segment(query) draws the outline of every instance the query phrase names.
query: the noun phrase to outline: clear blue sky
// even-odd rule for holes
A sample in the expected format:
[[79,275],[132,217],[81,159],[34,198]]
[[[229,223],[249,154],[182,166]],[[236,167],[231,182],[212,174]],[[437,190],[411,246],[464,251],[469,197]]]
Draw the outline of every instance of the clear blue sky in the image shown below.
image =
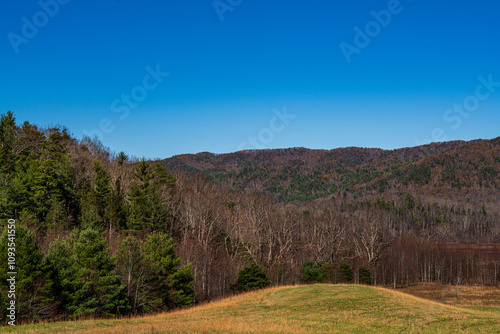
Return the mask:
[[[206,151],[221,153],[247,148],[305,147],[326,149],[349,146],[397,148],[440,140],[492,138],[500,135],[500,74],[500,3],[496,1],[455,0],[451,1],[410,0],[392,1],[330,0],[307,1],[289,0],[219,0],[215,9],[213,0],[154,1],[150,0],[60,0],[59,8],[54,7],[55,0],[35,1],[3,0],[0,16],[0,112],[13,111],[19,122],[26,120],[39,125],[65,124],[78,139],[85,133],[102,134],[102,142],[113,150],[150,158],[165,158],[176,154]],[[355,40],[357,27],[365,34],[368,27],[370,43],[362,36]],[[377,24],[371,12],[389,11],[390,19],[382,13]],[[285,110],[291,116],[283,121],[274,115]],[[465,103],[470,112],[453,107]],[[486,85],[479,80],[480,76],[495,83]],[[151,76],[158,69],[162,73]]]

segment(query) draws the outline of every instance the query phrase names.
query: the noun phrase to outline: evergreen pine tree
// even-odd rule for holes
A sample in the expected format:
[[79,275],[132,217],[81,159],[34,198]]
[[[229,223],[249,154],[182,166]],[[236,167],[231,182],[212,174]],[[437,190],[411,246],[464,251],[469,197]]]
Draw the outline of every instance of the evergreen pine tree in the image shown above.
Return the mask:
[[155,291],[167,308],[179,307],[191,305],[194,301],[194,289],[193,291],[194,278],[191,272],[191,265],[181,267],[181,260],[175,254],[175,246],[172,239],[165,232],[157,232],[150,235],[141,248],[144,257],[148,265],[153,276],[150,275],[147,279],[150,283],[156,280],[157,284],[151,284],[151,290]]
[[126,155],[122,150],[121,153],[120,151],[116,157],[116,160],[119,166],[122,166],[128,159],[128,155]]
[[15,167],[15,155],[13,149],[15,137],[16,129],[15,118],[12,112],[8,111],[7,113],[0,116],[0,173],[10,173],[14,171]]
[[98,212],[102,220],[104,221],[107,207],[109,203],[111,195],[111,188],[110,183],[111,177],[105,169],[98,161],[94,161],[94,170],[96,174],[94,178],[94,182],[96,202]]
[[47,227],[60,228],[60,224],[67,222],[69,217],[75,217],[77,209],[76,200],[76,195],[73,189],[73,169],[70,162],[67,149],[63,140],[63,135],[56,129],[51,129],[54,131],[49,135],[49,139],[42,144],[43,148],[42,153],[39,160],[32,160],[29,164],[27,171],[27,186],[28,190],[31,195],[31,202],[30,211],[35,214],[40,224],[46,224],[41,228],[45,230]]
[[139,230],[147,227],[150,217],[150,209],[148,204],[148,200],[150,196],[150,181],[152,177],[149,165],[144,159],[142,159],[133,174],[134,180],[132,183],[129,194],[131,212],[129,218],[129,224],[132,229]]
[[351,283],[353,282],[353,272],[350,266],[345,262],[341,262],[340,267],[340,273],[342,278],[344,282]]
[[238,274],[238,279],[236,283],[236,288],[241,291],[247,291],[264,288],[270,284],[270,280],[267,274],[263,268],[255,263],[250,266],[242,268]]
[[[41,249],[37,245],[35,237],[31,231],[17,223],[15,229],[14,237],[10,237],[8,228],[4,230],[0,239],[0,260],[6,267],[8,262],[9,253],[15,253],[15,266],[10,271],[17,272],[15,276],[15,295],[16,307],[18,311],[16,318],[17,323],[24,321],[35,321],[45,319],[55,315],[56,309],[56,302],[54,286],[54,277]],[[7,279],[11,278],[6,269],[0,272],[0,293],[2,296],[1,315],[5,320],[7,308],[9,287]]]
[[58,306],[58,313],[60,316],[69,315],[70,313],[68,309],[71,303],[71,295],[74,294],[76,287],[75,274],[72,261],[70,248],[67,241],[63,240],[55,240],[50,244],[47,259],[47,261],[55,273],[55,288],[59,299]]
[[360,267],[359,272],[359,282],[362,284],[371,285],[372,281],[371,277],[371,273],[369,269],[365,266],[364,265]]
[[313,283],[321,283],[326,281],[327,276],[322,266],[319,265],[309,261],[310,262],[305,262],[301,270],[301,281],[304,283],[312,284]]
[[99,233],[90,228],[80,231],[77,230],[72,233],[70,241],[70,248],[73,274],[68,277],[68,286],[72,288],[68,296],[69,302],[68,309],[72,316],[111,316],[125,313],[130,309],[125,292],[125,287],[122,283],[120,276],[115,273],[115,266],[114,259],[109,256],[109,250],[106,246],[106,240],[100,237]]
[[158,165],[152,165],[143,158],[139,163],[133,175],[134,177],[129,194],[130,206],[129,227],[136,230],[141,230],[145,228],[152,230],[158,230],[164,227],[169,218],[168,210],[160,193],[160,185],[171,185],[175,182],[175,178],[168,173],[164,168]]

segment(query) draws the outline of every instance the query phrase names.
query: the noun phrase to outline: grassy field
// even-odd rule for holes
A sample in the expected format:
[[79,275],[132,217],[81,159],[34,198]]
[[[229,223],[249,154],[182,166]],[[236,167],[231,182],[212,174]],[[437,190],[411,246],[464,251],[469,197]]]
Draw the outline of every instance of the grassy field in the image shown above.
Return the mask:
[[133,319],[80,321],[22,326],[15,328],[1,328],[0,332],[23,333],[205,333],[378,333],[446,333],[450,332],[475,333],[500,333],[500,308],[494,309],[470,308],[445,305],[403,293],[385,289],[353,285],[311,285],[303,286],[274,288],[245,294],[189,309],[161,315]]
[[496,287],[482,286],[467,286],[445,285],[434,283],[427,283],[425,284],[419,284],[397,290],[402,292],[426,299],[433,300],[445,304],[457,306],[478,307],[491,307],[500,309],[500,289]]

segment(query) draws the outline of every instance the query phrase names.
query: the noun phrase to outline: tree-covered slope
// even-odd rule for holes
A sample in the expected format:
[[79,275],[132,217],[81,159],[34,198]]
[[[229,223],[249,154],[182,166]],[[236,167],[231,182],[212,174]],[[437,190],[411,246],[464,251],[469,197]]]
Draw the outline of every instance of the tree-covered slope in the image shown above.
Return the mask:
[[350,147],[331,150],[314,150],[302,148],[242,151],[228,154],[218,154],[204,153],[176,156],[163,160],[162,164],[170,169],[190,173],[202,173],[208,175],[221,183],[240,190],[251,191],[262,191],[272,195],[281,201],[308,200],[334,195],[364,195],[391,192],[403,193],[416,188],[428,195],[446,195],[479,198],[497,197],[499,188],[500,158],[500,138],[492,140],[478,140],[467,142],[460,141],[437,143],[417,147],[388,150]]

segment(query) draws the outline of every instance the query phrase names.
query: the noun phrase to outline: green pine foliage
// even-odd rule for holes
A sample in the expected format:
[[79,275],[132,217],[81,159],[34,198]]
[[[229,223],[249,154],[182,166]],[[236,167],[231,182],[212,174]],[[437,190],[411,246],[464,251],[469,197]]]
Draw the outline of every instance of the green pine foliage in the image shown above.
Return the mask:
[[75,230],[72,234],[69,241],[69,249],[71,265],[71,272],[67,273],[65,279],[69,304],[68,302],[67,309],[71,316],[79,317],[80,316],[86,317],[91,316],[95,317],[112,316],[126,313],[130,308],[123,283],[120,276],[116,273],[114,259],[109,256],[109,250],[106,244],[106,240],[100,236],[98,232],[90,228],[83,230]]
[[12,112],[9,111],[5,114],[1,115],[0,120],[0,173],[10,173],[14,171],[15,167],[15,154],[13,150],[16,132],[17,130],[15,122],[15,118]]
[[327,274],[324,269],[324,267],[320,265],[309,261],[304,263],[301,270],[301,282],[306,283],[304,284],[322,283],[326,282],[327,278]]
[[104,167],[97,161],[94,161],[94,169],[96,176],[94,177],[94,181],[95,201],[97,208],[98,213],[103,222],[106,220],[106,213],[108,206],[110,202],[111,192],[111,188],[110,184],[111,180],[111,177]]
[[56,229],[62,224],[66,224],[70,218],[75,216],[77,209],[75,194],[73,187],[73,171],[68,150],[65,144],[70,140],[65,130],[55,128],[40,132],[33,126],[26,122],[19,129],[15,124],[15,118],[10,112],[1,116],[0,127],[0,195],[0,218],[8,219],[20,217],[22,213],[36,218],[36,229],[44,233],[50,228]]
[[348,283],[352,283],[353,281],[353,272],[350,266],[350,265],[345,262],[341,262],[340,267],[340,275],[343,281]]
[[174,272],[170,275],[169,280],[168,286],[170,291],[170,299],[174,307],[184,307],[192,305],[194,303],[194,299],[195,293],[193,288],[194,282],[194,276],[192,273],[192,264],[187,264],[186,266],[180,267]]
[[[0,116],[0,220],[16,219],[23,222],[26,227],[19,228],[17,255],[19,259],[19,320],[38,320],[71,317],[106,317],[133,313],[144,313],[191,305],[194,301],[193,278],[191,265],[181,266],[181,259],[176,256],[173,240],[163,233],[171,217],[167,208],[166,196],[177,180],[164,168],[141,159],[132,174],[129,169],[129,158],[123,151],[113,156],[97,141],[86,138],[79,143],[72,139],[65,128],[40,129],[26,121],[18,127],[14,114],[10,111]],[[126,236],[116,252],[117,258],[111,256],[108,240],[101,237],[105,231],[109,241],[118,234],[118,239],[126,230],[157,231],[142,244],[140,236]],[[46,236],[72,232],[69,238],[58,239],[47,245]],[[3,235],[0,246],[3,257],[7,256],[7,241]],[[37,239],[49,248],[46,255],[39,248]],[[0,302],[3,307],[8,300],[2,288]],[[6,284],[6,275],[2,273],[2,287]]]
[[128,223],[129,228],[133,230],[140,230],[144,229],[155,230],[159,230],[166,227],[167,222],[170,218],[168,211],[160,194],[160,190],[165,186],[169,186],[174,184],[175,180],[164,168],[158,165],[152,165],[142,158],[133,174],[134,180],[131,186],[129,194],[130,206],[130,213]]
[[175,246],[172,239],[165,233],[157,232],[148,236],[147,240],[142,244],[133,236],[124,237],[117,251],[117,262],[119,271],[126,286],[126,291],[133,313],[150,313],[177,307],[190,306],[194,301],[194,292],[193,287],[194,281],[191,265],[181,266],[181,259],[175,255]]
[[[37,244],[35,237],[32,232],[25,227],[17,223],[15,230],[15,237],[9,237],[9,230],[5,229],[0,238],[0,261],[7,267],[9,252],[15,254],[15,280],[15,298],[17,310],[16,322],[44,320],[54,316],[57,312],[57,304],[54,273],[51,267],[45,258],[44,254]],[[12,276],[7,274],[7,269],[0,271],[0,293],[1,309],[0,313],[2,321],[6,319],[6,312],[9,300],[9,284],[7,280]]]
[[188,306],[194,302],[194,289],[193,291],[194,278],[191,272],[191,265],[181,267],[181,259],[175,255],[175,246],[173,240],[164,232],[156,232],[149,235],[147,239],[141,248],[145,261],[150,269],[150,277],[146,278],[146,282],[149,283],[150,288],[162,301],[163,305],[169,308]]
[[126,153],[122,151],[118,153],[116,157],[116,161],[119,166],[122,166],[129,158],[127,154],[124,154]]
[[238,279],[235,286],[240,291],[247,291],[264,288],[270,285],[270,280],[264,268],[255,263],[247,267],[241,269],[238,274]]
[[359,269],[359,283],[362,284],[371,285],[372,281],[371,274],[370,270],[365,266],[361,266]]
[[71,258],[70,246],[66,240],[57,239],[50,244],[49,251],[47,257],[47,261],[55,273],[55,288],[57,292],[58,299],[57,310],[59,315],[66,316],[70,314],[69,307],[72,300],[72,294],[74,291],[74,275],[73,262]]

